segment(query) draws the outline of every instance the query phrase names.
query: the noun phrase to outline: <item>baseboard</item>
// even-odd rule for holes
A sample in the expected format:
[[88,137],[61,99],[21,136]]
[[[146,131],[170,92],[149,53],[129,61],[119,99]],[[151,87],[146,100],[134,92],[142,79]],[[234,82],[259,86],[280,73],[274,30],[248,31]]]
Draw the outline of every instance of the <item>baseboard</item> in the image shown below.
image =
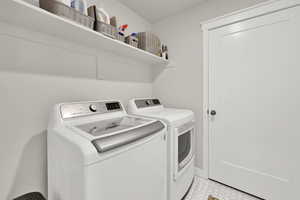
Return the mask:
[[195,175],[199,177],[207,179],[208,178],[206,174],[207,174],[204,169],[203,169],[196,167],[195,168]]

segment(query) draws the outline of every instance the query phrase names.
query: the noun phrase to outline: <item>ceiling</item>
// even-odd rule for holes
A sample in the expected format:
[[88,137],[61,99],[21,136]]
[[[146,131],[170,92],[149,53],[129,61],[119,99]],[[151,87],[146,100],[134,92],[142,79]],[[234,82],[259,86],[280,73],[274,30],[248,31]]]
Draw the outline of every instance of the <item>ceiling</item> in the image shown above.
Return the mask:
[[154,23],[164,18],[175,14],[199,4],[208,0],[120,0],[118,1],[130,8],[141,16],[148,20],[149,22]]

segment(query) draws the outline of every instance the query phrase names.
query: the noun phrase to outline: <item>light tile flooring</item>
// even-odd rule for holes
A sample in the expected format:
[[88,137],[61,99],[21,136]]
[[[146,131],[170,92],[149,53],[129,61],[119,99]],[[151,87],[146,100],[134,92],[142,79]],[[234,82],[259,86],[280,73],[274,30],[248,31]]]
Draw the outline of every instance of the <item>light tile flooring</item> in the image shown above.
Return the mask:
[[213,195],[212,196],[217,198],[220,200],[260,200],[258,199],[253,197],[233,189],[225,186],[221,184],[208,180],[197,177],[196,177],[193,185],[190,191],[190,193],[186,196],[185,200],[207,200],[209,195]]

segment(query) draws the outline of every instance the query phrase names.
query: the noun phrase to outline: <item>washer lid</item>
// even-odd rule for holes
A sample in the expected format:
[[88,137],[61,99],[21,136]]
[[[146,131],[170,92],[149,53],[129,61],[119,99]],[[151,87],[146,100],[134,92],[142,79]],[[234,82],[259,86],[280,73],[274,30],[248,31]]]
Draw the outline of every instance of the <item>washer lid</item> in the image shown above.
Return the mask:
[[132,143],[136,141],[155,134],[158,133],[166,127],[161,121],[150,119],[140,118],[142,117],[124,116],[126,117],[113,118],[80,125],[74,126],[74,128],[78,129],[85,134],[89,136],[89,138],[99,153],[103,153],[125,145]]
[[136,112],[135,114],[142,115],[148,117],[159,119],[160,119],[166,122],[167,123],[172,123],[189,118],[194,118],[194,113],[190,110],[180,109],[164,108],[160,110],[139,110],[137,114]]
[[99,153],[103,153],[114,149],[134,142],[158,133],[165,128],[164,124],[159,121],[155,121],[147,125],[143,126],[130,130],[125,131],[118,134],[113,135],[93,140],[92,142],[95,147]]
[[144,124],[150,123],[152,120],[141,118],[126,116],[125,117],[115,118],[104,120],[99,121],[91,123],[80,125],[75,127],[93,136],[98,138],[101,137],[105,137],[108,135],[110,135],[120,131],[125,130],[132,129],[132,128],[140,126]]

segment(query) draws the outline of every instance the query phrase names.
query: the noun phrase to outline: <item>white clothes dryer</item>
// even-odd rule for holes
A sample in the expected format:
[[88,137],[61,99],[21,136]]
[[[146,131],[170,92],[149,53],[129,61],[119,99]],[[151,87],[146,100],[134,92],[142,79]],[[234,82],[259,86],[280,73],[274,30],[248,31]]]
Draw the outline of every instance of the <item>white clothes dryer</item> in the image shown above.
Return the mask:
[[191,110],[167,108],[162,105],[158,99],[131,99],[128,105],[128,112],[135,115],[154,118],[153,119],[162,120],[168,125],[167,144],[167,176],[168,200],[179,200],[183,199],[190,189],[193,182],[195,173],[194,170],[194,141],[195,137],[194,114]]

